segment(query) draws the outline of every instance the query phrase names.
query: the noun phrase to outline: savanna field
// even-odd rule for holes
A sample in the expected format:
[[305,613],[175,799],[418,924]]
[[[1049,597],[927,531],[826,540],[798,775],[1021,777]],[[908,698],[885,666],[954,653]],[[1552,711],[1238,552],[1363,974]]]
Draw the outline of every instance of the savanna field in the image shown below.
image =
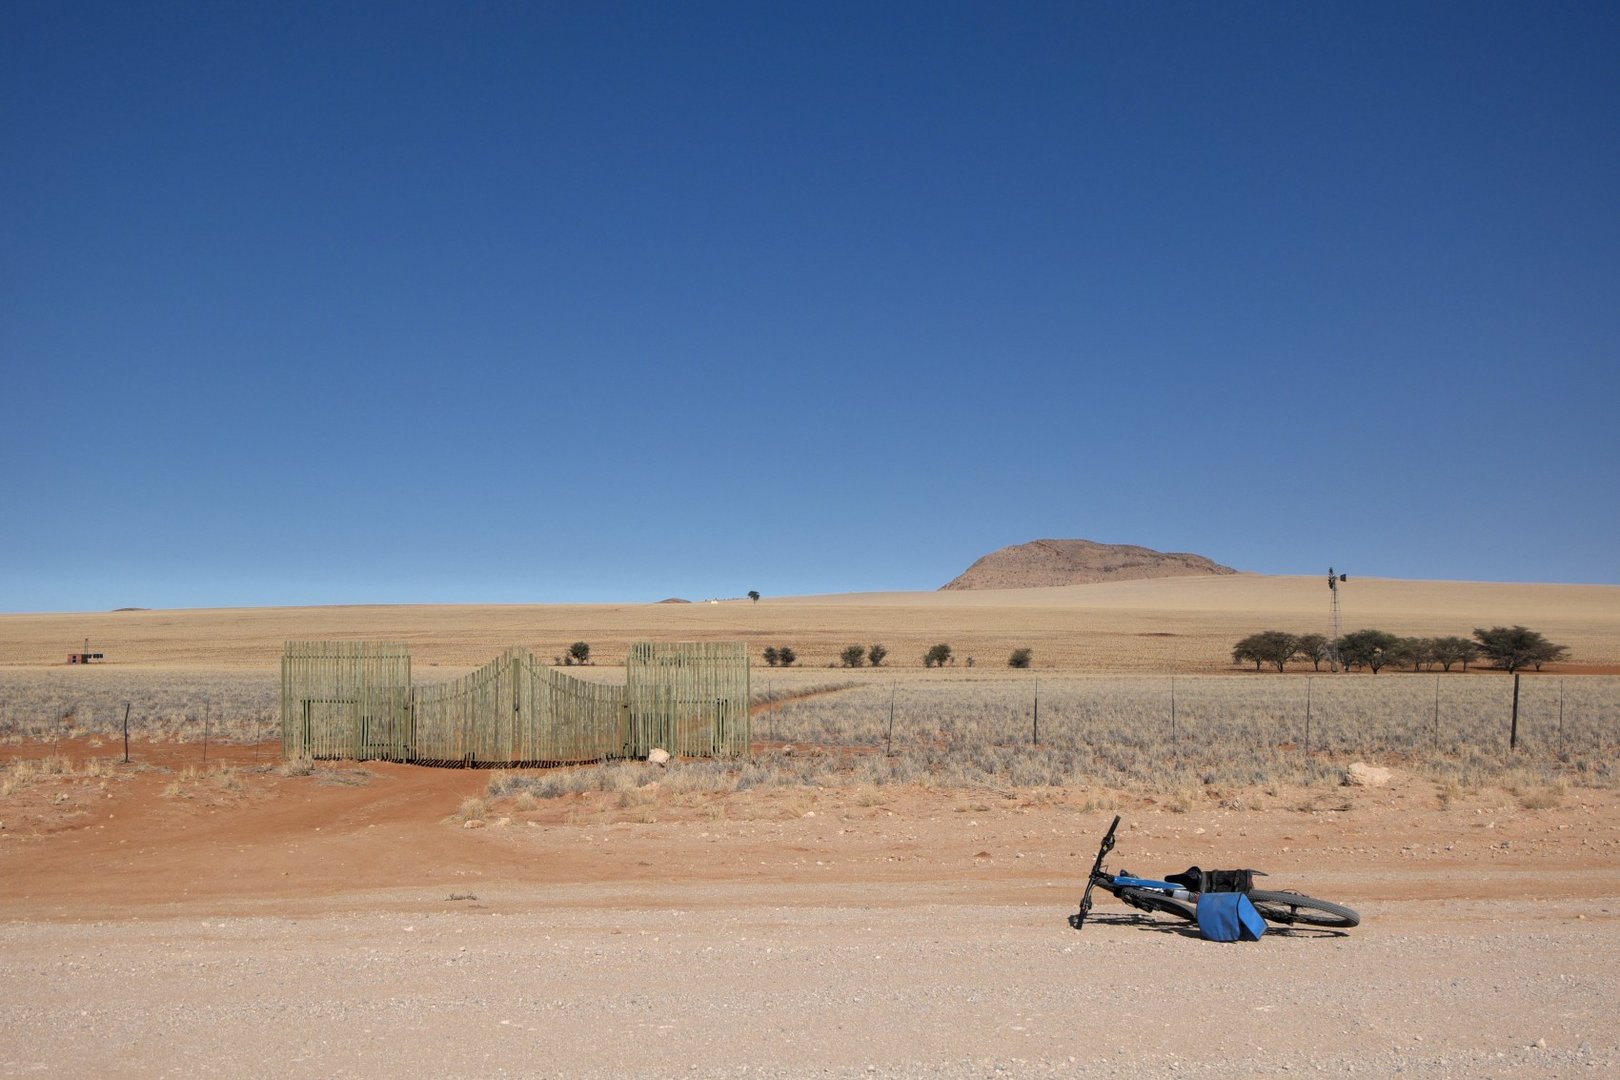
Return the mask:
[[[1571,648],[1567,660],[1520,676],[1516,747],[1511,748],[1514,678],[1488,669],[1332,673],[1295,660],[1284,674],[1232,663],[1233,642],[1256,631],[1323,632],[1328,598],[1319,580],[1233,576],[1044,589],[636,605],[350,608],[0,616],[0,1075],[681,1075],[1238,1076],[1365,1072],[1439,1077],[1605,1075],[1620,1068],[1610,1011],[1620,980],[1605,959],[1620,947],[1620,589],[1363,581],[1346,593],[1345,627],[1435,636],[1522,623]],[[439,769],[374,761],[284,761],[278,736],[282,642],[325,638],[408,642],[417,685],[455,678],[517,643],[560,663],[576,641],[591,645],[579,678],[622,682],[628,645],[638,640],[741,640],[750,643],[753,752],[746,759],[606,762],[550,768]],[[1196,865],[1261,867],[1268,888],[1297,888],[1359,909],[1355,931],[1276,931],[1254,946],[1219,946],[1106,899],[1080,934],[1066,924],[1101,833],[1114,813],[1124,818],[1115,865],[1161,873]],[[1219,1011],[1151,1009],[1120,987],[1121,973],[1162,971],[1229,987]],[[885,647],[884,666],[842,667],[847,648]],[[1381,787],[1346,783],[1356,761],[1390,770]],[[87,638],[106,664],[62,664]],[[925,668],[925,653],[949,643],[953,662]],[[794,664],[768,667],[762,650],[786,648]],[[1023,647],[1031,668],[1006,664]]]

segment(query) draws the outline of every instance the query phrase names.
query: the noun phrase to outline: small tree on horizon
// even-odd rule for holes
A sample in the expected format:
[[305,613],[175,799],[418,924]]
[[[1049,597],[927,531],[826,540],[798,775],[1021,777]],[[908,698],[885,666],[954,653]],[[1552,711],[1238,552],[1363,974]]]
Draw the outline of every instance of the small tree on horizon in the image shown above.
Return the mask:
[[873,667],[880,667],[884,658],[888,655],[888,650],[881,644],[874,644],[869,647],[867,651],[869,663]]
[[1277,630],[1268,630],[1243,638],[1234,646],[1232,654],[1235,663],[1250,661],[1255,662],[1255,670],[1259,671],[1262,663],[1273,664],[1279,672],[1284,672],[1287,661],[1293,658],[1299,651],[1298,638],[1286,632]]
[[1009,666],[1016,669],[1027,669],[1031,666],[1032,658],[1032,650],[1026,647],[1013,650],[1008,661]]
[[1398,654],[1400,639],[1394,634],[1374,629],[1364,629],[1347,634],[1336,643],[1336,648],[1345,666],[1368,666],[1375,675],[1390,660],[1392,652]]
[[1569,647],[1548,642],[1543,635],[1520,625],[1510,627],[1475,628],[1474,636],[1479,642],[1479,651],[1497,667],[1513,672],[1528,664],[1539,671],[1544,663],[1554,662],[1567,658]]
[[1308,634],[1300,636],[1297,640],[1297,653],[1301,658],[1311,660],[1314,670],[1320,671],[1320,664],[1331,655],[1331,645],[1325,635],[1319,634]]
[[1428,668],[1432,668],[1434,661],[1434,639],[1427,637],[1413,637],[1405,639],[1406,649],[1406,659],[1413,664],[1413,670],[1418,671]]
[[750,590],[747,594],[748,597],[752,602],[757,603],[761,597],[761,594],[756,590]]
[[780,658],[778,651],[775,647],[768,646],[763,651],[762,656],[768,666],[773,667],[778,666]]
[[589,661],[591,646],[583,641],[577,641],[570,646],[567,654],[571,662],[583,665]]
[[940,643],[929,648],[925,654],[925,667],[942,667],[951,660],[952,650],[950,644]]
[[859,645],[850,645],[843,650],[840,657],[842,665],[847,668],[858,668],[864,665],[866,654],[866,647]]
[[797,654],[791,647],[780,647],[777,651],[777,655],[781,666],[786,667],[791,666],[797,659]]
[[1443,670],[1449,672],[1453,664],[1460,663],[1464,672],[1468,671],[1468,664],[1480,656],[1480,648],[1474,641],[1458,636],[1449,636],[1434,639],[1431,643],[1431,653],[1434,660],[1441,664]]

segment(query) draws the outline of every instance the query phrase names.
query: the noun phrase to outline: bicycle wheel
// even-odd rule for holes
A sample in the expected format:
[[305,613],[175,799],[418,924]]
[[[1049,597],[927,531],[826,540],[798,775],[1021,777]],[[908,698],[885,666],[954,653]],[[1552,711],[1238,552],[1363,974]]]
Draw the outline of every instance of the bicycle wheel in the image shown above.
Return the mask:
[[1195,906],[1192,902],[1182,901],[1153,890],[1126,886],[1122,886],[1110,891],[1125,903],[1140,910],[1167,914],[1186,921],[1195,920]]
[[1347,929],[1359,925],[1359,914],[1347,907],[1293,892],[1277,892],[1251,890],[1248,894],[1250,900],[1268,923]]

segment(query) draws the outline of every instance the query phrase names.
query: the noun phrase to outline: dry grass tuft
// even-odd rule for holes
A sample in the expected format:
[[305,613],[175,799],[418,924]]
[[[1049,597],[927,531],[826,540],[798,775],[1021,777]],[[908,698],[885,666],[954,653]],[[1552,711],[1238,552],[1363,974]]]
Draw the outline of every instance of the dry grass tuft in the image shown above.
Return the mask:
[[234,767],[227,765],[219,765],[212,768],[209,773],[209,778],[215,787],[222,792],[237,794],[244,792],[247,787]]
[[1567,793],[1567,786],[1561,780],[1552,784],[1540,785],[1526,789],[1518,794],[1518,803],[1524,810],[1540,810],[1551,809],[1561,806]]

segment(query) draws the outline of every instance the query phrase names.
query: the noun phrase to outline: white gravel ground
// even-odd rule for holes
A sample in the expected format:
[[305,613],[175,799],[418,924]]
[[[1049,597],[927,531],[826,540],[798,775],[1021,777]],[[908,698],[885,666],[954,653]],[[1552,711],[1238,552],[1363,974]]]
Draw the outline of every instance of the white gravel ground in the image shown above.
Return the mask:
[[811,885],[480,888],[478,900],[448,901],[442,892],[344,897],[306,914],[143,917],[109,922],[0,922],[0,1077],[936,1076],[1254,1077],[1309,1074],[1432,1077],[1607,1077],[1620,1075],[1620,904],[1568,901],[1405,901],[1363,906],[1364,925],[1346,935],[1274,934],[1255,944],[1214,945],[1166,922],[1140,919],[1106,896],[1083,933],[1066,926],[1067,908],[982,902],[975,885]]

